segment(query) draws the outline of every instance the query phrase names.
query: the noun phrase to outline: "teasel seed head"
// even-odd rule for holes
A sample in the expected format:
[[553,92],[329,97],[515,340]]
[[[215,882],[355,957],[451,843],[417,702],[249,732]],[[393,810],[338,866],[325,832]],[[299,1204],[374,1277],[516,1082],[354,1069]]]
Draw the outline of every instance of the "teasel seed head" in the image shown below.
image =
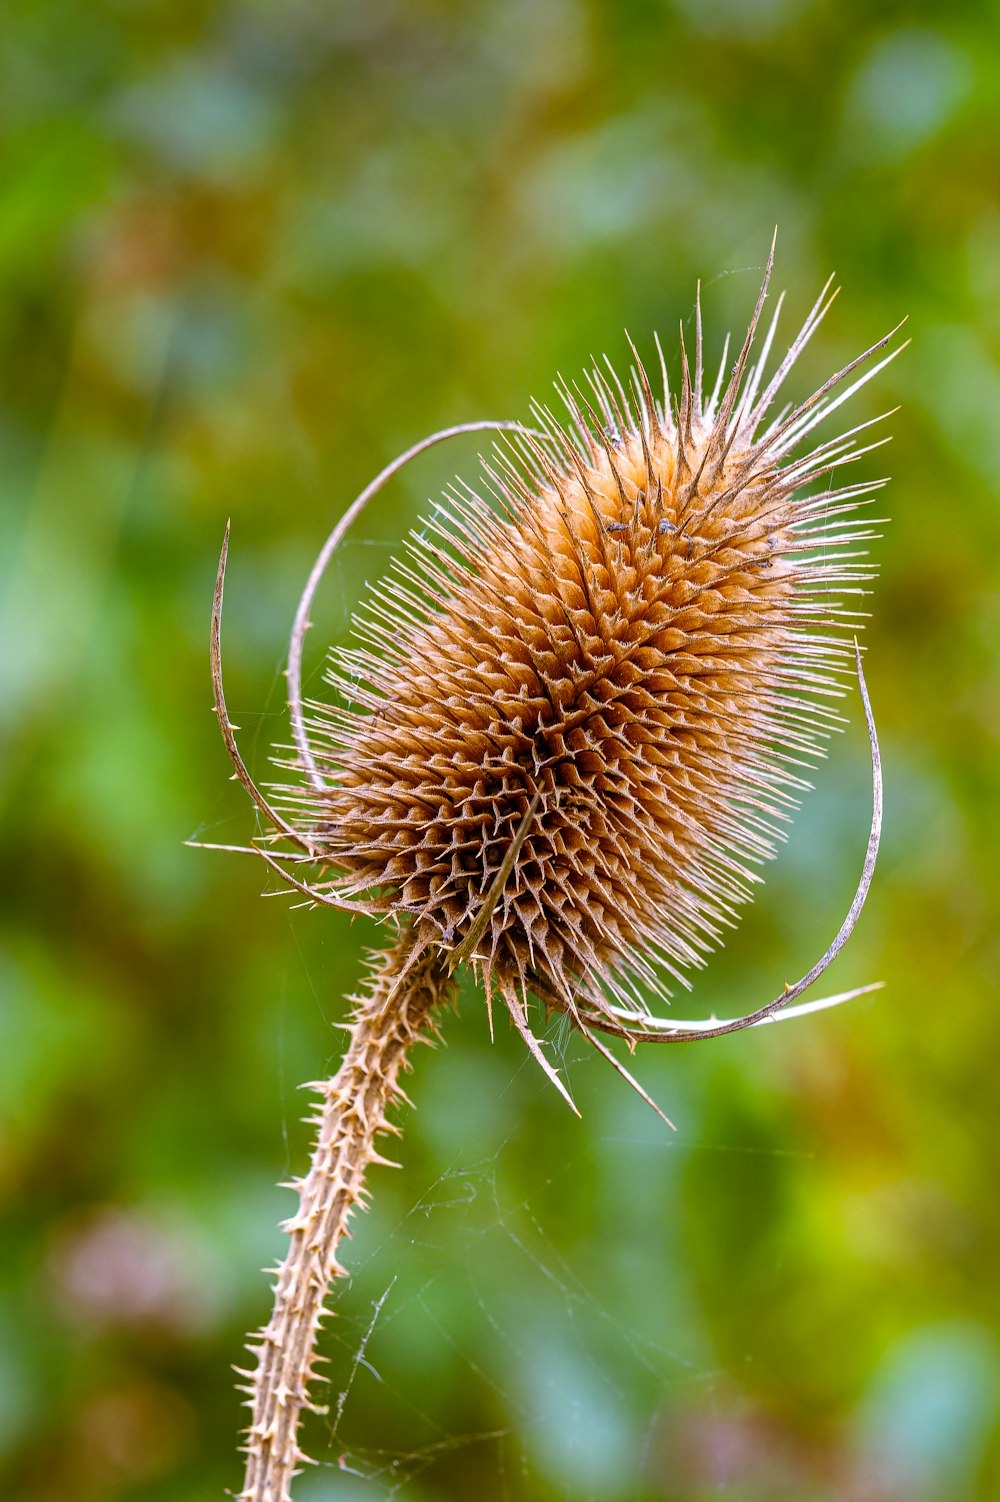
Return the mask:
[[[298,682],[311,596],[343,525],[322,554],[299,611],[290,659],[296,778],[277,789],[273,807],[250,785],[263,811],[319,873],[308,883],[265,848],[265,859],[315,901],[393,916],[456,961],[471,960],[545,1065],[528,1025],[528,997],[567,1014],[595,1042],[595,1031],[637,1038],[693,1036],[680,1024],[660,1026],[648,1003],[703,962],[748,898],[804,786],[803,774],[839,721],[834,704],[854,663],[859,601],[871,573],[862,545],[874,534],[859,510],[884,481],[844,482],[843,470],[870,450],[869,422],[816,442],[818,427],[899,351],[875,359],[892,334],[834,375],[800,405],[776,409],[787,378],[832,303],[829,282],[783,357],[771,369],[781,298],[754,355],[771,273],[774,249],[746,337],[732,365],[727,346],[711,390],[705,382],[700,295],[691,362],[681,330],[681,383],[672,395],[658,342],[660,396],[633,346],[630,380],[596,365],[582,389],[558,386],[564,417],[536,407],[532,429],[510,424],[477,489],[458,484],[410,540],[355,622],[357,644],[331,655],[326,696],[303,707]],[[857,908],[871,879],[881,802],[876,744],[862,676],[876,782],[876,813]],[[731,1027],[764,1019],[805,987],[803,983]],[[373,482],[345,521],[401,463],[445,433],[426,441]],[[219,668],[216,704],[227,727]]]

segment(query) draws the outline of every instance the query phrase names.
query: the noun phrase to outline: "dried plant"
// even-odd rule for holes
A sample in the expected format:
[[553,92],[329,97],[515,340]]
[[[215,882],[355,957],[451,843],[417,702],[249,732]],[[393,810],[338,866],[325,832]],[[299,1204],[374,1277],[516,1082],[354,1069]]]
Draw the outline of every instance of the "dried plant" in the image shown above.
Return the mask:
[[[567,423],[538,407],[534,427],[478,422],[432,435],[386,468],[346,513],[317,560],[295,618],[288,667],[295,777],[268,800],[251,780],[237,748],[222,686],[220,633],[228,528],[213,602],[212,657],[216,711],[236,773],[269,825],[251,847],[286,884],[315,903],[388,919],[394,936],[355,1002],[349,1047],[336,1077],[318,1086],[317,1143],[288,1231],[290,1251],[276,1272],[274,1316],[254,1343],[244,1502],[286,1502],[303,1456],[297,1432],[314,1373],[316,1333],[347,1221],[389,1121],[414,1042],[429,1035],[462,961],[481,976],[490,1013],[497,998],[550,1080],[573,1102],[531,1025],[531,1002],[560,1013],[646,1097],[602,1037],[667,1043],[708,1037],[844,1000],[858,991],[786,1010],[827,967],[851,933],[873,875],[882,812],[878,746],[856,642],[857,600],[869,572],[858,546],[872,534],[855,512],[883,482],[840,483],[840,471],[877,444],[858,445],[870,422],[799,453],[805,439],[896,353],[871,362],[892,334],[838,372],[801,405],[772,414],[783,383],[831,303],[828,284],[773,373],[767,374],[781,300],[750,363],[771,276],[774,247],[745,341],[730,372],[727,348],[711,393],[704,392],[700,297],[691,370],[681,331],[681,389],[672,400],[662,354],[659,403],[637,353],[628,391],[610,367],[590,372],[586,391],[560,387]],[[755,1011],[728,1022],[668,1022],[649,1007],[717,942],[750,889],[804,783],[799,773],[838,720],[831,701],[855,663],[871,745],[874,789],[871,834],[857,895],[831,947],[801,980]],[[390,476],[422,450],[460,432],[506,428],[481,489],[455,488],[373,595],[357,627],[362,645],[332,655],[326,699],[303,705],[301,659],[315,589],[349,525]]]

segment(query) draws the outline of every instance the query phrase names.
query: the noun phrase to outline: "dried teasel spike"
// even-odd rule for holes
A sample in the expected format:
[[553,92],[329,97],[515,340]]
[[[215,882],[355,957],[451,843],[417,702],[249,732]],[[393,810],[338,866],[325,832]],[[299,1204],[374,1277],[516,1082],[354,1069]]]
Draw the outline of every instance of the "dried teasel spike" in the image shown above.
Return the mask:
[[381,916],[392,910],[387,901],[338,898],[318,885],[303,883],[285,869],[282,862],[289,857],[276,855],[259,844],[252,849],[282,881],[285,885],[307,897],[313,905],[329,907],[350,912],[363,913],[373,916]]
[[705,447],[698,470],[699,479],[710,458],[712,471],[708,483],[715,483],[722,469],[739,429],[730,425],[730,421],[740,393],[750,353],[759,325],[773,273],[776,239],[776,231],[771,245],[760,290],[744,341],[723,394],[719,411],[712,426],[709,440]]
[[[570,1089],[532,1027],[532,1001],[564,1018],[656,1110],[660,1110],[600,1036],[636,1043],[694,1041],[821,1010],[872,987],[795,1005],[843,948],[866,901],[878,848],[883,793],[878,743],[857,640],[853,652],[872,754],[873,816],[862,876],[848,914],[821,960],[767,1004],[731,1021],[666,1021],[651,1008],[719,943],[749,897],[831,728],[868,574],[847,512],[865,502],[878,480],[810,495],[809,486],[875,447],[857,442],[870,420],[796,458],[795,448],[898,352],[858,370],[853,360],[802,403],[768,420],[771,404],[829,306],[829,284],[769,378],[780,298],[754,365],[749,362],[773,267],[773,244],[752,319],[731,371],[727,349],[706,402],[700,288],[697,300],[693,375],[681,340],[681,390],[675,412],[658,340],[665,404],[658,410],[635,346],[632,398],[612,368],[588,377],[597,407],[565,381],[566,427],[538,406],[535,429],[515,423],[465,424],[431,435],[385,468],[348,509],[319,554],[295,614],[287,674],[294,746],[283,784],[265,799],[241,761],[222,692],[220,634],[225,545],[213,604],[212,665],[216,710],[235,773],[287,851],[250,846],[299,898],[388,918],[397,933],[356,1004],[342,1068],[321,1090],[313,1164],[300,1181],[271,1321],[255,1343],[245,1502],[289,1502],[291,1478],[304,1458],[297,1437],[315,1367],[314,1344],[352,1206],[366,1202],[365,1170],[384,1160],[375,1139],[398,1128],[388,1113],[405,1099],[398,1080],[417,1041],[428,1041],[463,961],[482,976],[492,1032],[494,991],[539,1066],[575,1111]],[[508,435],[484,469],[484,490],[452,489],[354,621],[358,644],[330,656],[325,699],[302,705],[302,654],[314,593],[349,524],[402,465],[445,438],[491,428]]]
[[[728,366],[728,361],[731,339],[731,335],[727,333],[724,340],[723,349],[713,389],[705,409],[705,416],[707,421],[714,420],[719,398],[722,391]],[[777,322],[777,308],[773,323]],[[779,297],[777,305],[780,309],[781,298]]]
[[[665,424],[671,409],[671,396],[667,364],[659,334],[654,332],[653,338],[658,360],[663,392],[662,417]],[[720,372],[720,381],[725,362],[725,351]],[[728,351],[728,335],[725,350]]]
[[647,373],[631,338],[626,331],[626,338],[634,360],[632,371],[634,387],[637,399],[637,421],[636,426],[646,467],[645,482],[642,493],[648,495],[661,480],[655,467],[647,438],[647,426],[649,431],[649,438],[653,440],[658,436],[658,419]]
[[694,402],[699,413],[703,408],[704,351],[701,296],[701,283],[700,278],[696,285],[696,296],[695,305],[696,327],[695,370],[694,379]]
[[676,464],[678,470],[692,471],[693,435],[692,431],[693,411],[693,400],[691,375],[682,321],[679,325],[678,335],[681,360],[681,393],[677,421],[677,455]]
[[676,1126],[623,1064],[578,1015],[576,1021],[579,1030],[590,1046],[596,1050],[626,1082],[629,1086],[664,1122],[672,1131],[676,1131]]

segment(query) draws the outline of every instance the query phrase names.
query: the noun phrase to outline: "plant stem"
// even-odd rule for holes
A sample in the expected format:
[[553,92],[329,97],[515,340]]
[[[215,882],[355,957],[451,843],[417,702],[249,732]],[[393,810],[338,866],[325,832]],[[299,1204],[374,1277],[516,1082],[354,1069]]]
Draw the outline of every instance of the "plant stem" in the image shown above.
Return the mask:
[[246,1388],[253,1417],[248,1431],[246,1479],[237,1502],[291,1502],[290,1483],[306,1458],[297,1441],[302,1409],[322,1412],[306,1393],[316,1363],[315,1341],[330,1283],[346,1271],[336,1258],[353,1206],[365,1198],[364,1175],[370,1164],[389,1162],[375,1150],[378,1133],[399,1130],[386,1120],[390,1106],[407,1099],[398,1081],[412,1045],[422,1038],[429,1042],[431,1010],[451,988],[436,945],[416,952],[413,931],[407,931],[388,952],[376,956],[368,989],[355,999],[349,1046],[334,1078],[313,1086],[323,1097],[314,1121],[319,1130],[309,1172],[291,1185],[299,1194],[298,1212],[282,1226],[292,1239],[286,1258],[276,1271],[274,1309],[269,1323],[248,1347],[258,1362]]

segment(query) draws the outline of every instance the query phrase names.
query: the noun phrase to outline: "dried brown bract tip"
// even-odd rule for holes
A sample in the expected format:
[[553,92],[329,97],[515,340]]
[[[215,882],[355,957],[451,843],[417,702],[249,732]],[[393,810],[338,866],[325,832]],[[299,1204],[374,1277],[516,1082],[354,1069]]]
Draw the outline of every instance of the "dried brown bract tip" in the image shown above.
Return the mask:
[[[672,396],[660,352],[659,396],[634,347],[628,381],[597,365],[581,388],[560,385],[563,418],[537,407],[533,425],[476,423],[434,434],[385,469],[345,514],[318,557],[297,612],[288,659],[294,778],[268,800],[251,781],[237,748],[222,689],[220,636],[225,547],[213,607],[212,656],[216,711],[237,774],[271,828],[253,847],[290,887],[320,904],[392,918],[398,935],[357,1006],[349,1054],[325,1093],[312,1169],[298,1185],[300,1206],[250,1389],[253,1411],[244,1502],[284,1502],[301,1453],[296,1436],[326,1284],[339,1270],[335,1252],[393,1100],[409,1046],[427,1029],[459,963],[472,963],[560,1091],[570,1096],[529,1025],[530,997],[563,1014],[624,1074],[599,1032],[636,1042],[705,1038],[846,999],[846,995],[788,1008],[827,967],[851,932],[872,880],[881,820],[880,757],[856,641],[871,525],[857,513],[883,481],[845,482],[842,471],[877,444],[859,441],[873,423],[816,442],[818,427],[894,357],[884,338],[798,406],[774,410],[791,369],[830,306],[829,283],[782,358],[772,365],[781,298],[754,354],[769,284],[771,258],[749,329],[733,365],[725,352],[712,388],[706,389],[699,296],[691,367],[682,332],[680,391]],[[873,755],[873,814],[864,868],[852,906],[827,951],[801,980],[755,1011],[729,1022],[682,1023],[654,1015],[648,1001],[702,962],[747,899],[804,785],[801,775],[838,722],[834,702],[856,667]],[[302,703],[302,652],[315,590],[347,527],[392,474],[424,449],[462,431],[507,428],[478,489],[458,485],[416,533],[355,622],[358,644],[331,657],[324,699]]]

